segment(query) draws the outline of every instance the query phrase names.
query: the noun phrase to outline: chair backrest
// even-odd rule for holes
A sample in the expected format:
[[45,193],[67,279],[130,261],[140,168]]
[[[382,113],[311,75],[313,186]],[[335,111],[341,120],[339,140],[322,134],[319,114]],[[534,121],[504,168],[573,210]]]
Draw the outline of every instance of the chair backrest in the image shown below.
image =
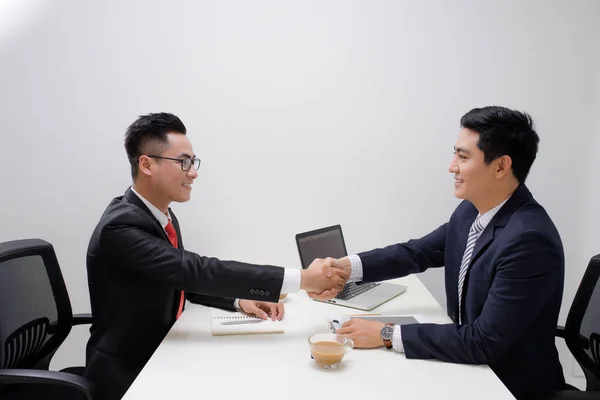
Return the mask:
[[0,368],[27,368],[48,369],[51,358],[70,332],[72,325],[72,310],[66,288],[52,244],[38,239],[27,239],[0,243]]
[[600,391],[600,255],[596,255],[590,261],[580,284],[569,312],[565,326],[565,341],[572,354],[583,369],[586,379],[588,391]]

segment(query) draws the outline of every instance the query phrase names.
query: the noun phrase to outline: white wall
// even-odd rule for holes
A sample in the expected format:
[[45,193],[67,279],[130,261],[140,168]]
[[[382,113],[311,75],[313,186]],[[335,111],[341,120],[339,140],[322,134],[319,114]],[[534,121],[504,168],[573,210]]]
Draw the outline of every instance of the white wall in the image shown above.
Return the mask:
[[[581,238],[596,231],[586,211],[598,209],[589,199],[595,178],[589,161],[600,145],[591,127],[595,118],[597,134],[600,87],[590,84],[598,75],[599,1],[509,1],[498,4],[476,2],[415,1],[191,2],[174,1],[84,2],[72,0],[59,2],[11,2],[14,8],[0,14],[0,119],[2,130],[0,176],[3,186],[0,207],[3,223],[0,240],[36,236],[52,242],[61,261],[75,312],[89,311],[84,255],[90,233],[109,200],[123,192],[129,183],[129,172],[122,143],[124,130],[139,114],[160,111],[176,112],[185,122],[202,164],[191,202],[173,207],[181,222],[187,248],[206,255],[299,268],[294,233],[336,223],[343,225],[349,251],[360,251],[426,234],[446,220],[458,202],[452,195],[452,177],[447,171],[461,115],[473,107],[494,104],[526,110],[534,116],[541,139],[540,152],[528,182],[535,196],[548,209],[563,237],[568,265],[562,321],[585,266],[595,243],[582,244]],[[60,351],[53,366],[82,363],[86,331],[78,328],[72,340],[78,345]],[[442,271],[428,271],[421,277],[440,302],[445,303]],[[565,352],[565,370],[570,374],[570,360]]]

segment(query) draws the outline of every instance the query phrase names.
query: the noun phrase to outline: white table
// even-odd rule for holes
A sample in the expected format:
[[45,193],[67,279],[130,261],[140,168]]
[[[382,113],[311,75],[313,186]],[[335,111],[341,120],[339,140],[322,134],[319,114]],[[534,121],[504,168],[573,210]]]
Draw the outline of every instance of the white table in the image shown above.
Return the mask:
[[[188,303],[185,311],[168,334],[126,394],[123,400],[172,399],[218,399],[269,400],[330,398],[347,400],[354,399],[482,399],[489,400],[514,398],[489,367],[446,363],[435,360],[410,360],[400,353],[383,348],[367,350],[361,349],[349,352],[338,370],[326,370],[319,368],[310,357],[307,340],[310,334],[329,331],[326,316],[332,314],[356,314],[360,311],[310,300],[303,291],[285,298],[284,334],[213,337],[210,329],[209,308]],[[419,314],[436,323],[446,323],[450,321],[446,314],[416,276],[412,275],[391,282],[405,284],[409,288],[405,293],[375,309],[370,313]]]

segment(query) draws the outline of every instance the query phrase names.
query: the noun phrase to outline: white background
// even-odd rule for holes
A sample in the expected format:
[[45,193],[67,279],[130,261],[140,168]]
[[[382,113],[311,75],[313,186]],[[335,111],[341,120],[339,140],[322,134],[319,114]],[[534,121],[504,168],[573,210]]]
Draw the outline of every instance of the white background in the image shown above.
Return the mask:
[[[356,252],[422,236],[446,221],[458,202],[453,196],[452,177],[447,171],[462,115],[475,106],[500,105],[527,111],[533,116],[541,140],[539,154],[527,183],[537,200],[545,206],[562,235],[567,262],[561,324],[590,257],[600,252],[598,169],[600,144],[600,1],[507,1],[499,3],[468,1],[169,1],[148,0],[109,2],[0,0],[0,183],[1,241],[38,236],[54,244],[76,313],[90,311],[84,255],[91,232],[109,201],[124,192],[131,181],[123,144],[124,129],[142,113],[171,111],[183,119],[202,165],[190,202],[173,207],[181,223],[186,247],[203,255],[300,268],[294,237],[298,232],[341,223],[349,251]],[[76,328],[54,360],[53,368],[83,363],[87,328]],[[421,278],[441,304],[445,305],[443,270],[422,273]],[[568,382],[582,385],[583,379],[572,376],[572,358],[561,343],[561,357]]]

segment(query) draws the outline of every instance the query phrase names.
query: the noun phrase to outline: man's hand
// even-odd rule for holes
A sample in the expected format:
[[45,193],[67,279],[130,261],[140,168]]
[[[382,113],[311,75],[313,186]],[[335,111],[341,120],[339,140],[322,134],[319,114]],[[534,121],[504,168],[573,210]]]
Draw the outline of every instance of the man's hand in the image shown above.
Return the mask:
[[[345,258],[337,259],[329,258],[325,261],[330,260],[329,264],[324,266],[323,272],[326,276],[330,276],[332,272],[332,268],[334,268],[342,271],[350,277],[351,273],[351,265],[350,261],[348,257],[343,257]],[[325,290],[321,292],[312,292],[308,291],[309,297],[319,300],[328,300],[334,298],[338,294],[340,290],[335,289]]]
[[270,314],[271,320],[282,320],[284,313],[284,305],[280,303],[274,303],[257,301],[247,300],[239,300],[239,306],[241,310],[247,314],[251,315],[256,316],[262,319],[268,319]]
[[385,325],[384,323],[377,321],[368,321],[360,319],[352,319],[343,324],[342,328],[338,329],[336,333],[353,340],[356,348],[375,348],[384,346],[383,340],[381,337],[381,330]]
[[321,259],[317,258],[312,262],[308,268],[301,271],[301,289],[305,290],[309,293],[322,293],[326,291],[333,293],[333,297],[342,290],[349,277],[349,273],[342,269],[331,267],[334,260],[333,258]]

